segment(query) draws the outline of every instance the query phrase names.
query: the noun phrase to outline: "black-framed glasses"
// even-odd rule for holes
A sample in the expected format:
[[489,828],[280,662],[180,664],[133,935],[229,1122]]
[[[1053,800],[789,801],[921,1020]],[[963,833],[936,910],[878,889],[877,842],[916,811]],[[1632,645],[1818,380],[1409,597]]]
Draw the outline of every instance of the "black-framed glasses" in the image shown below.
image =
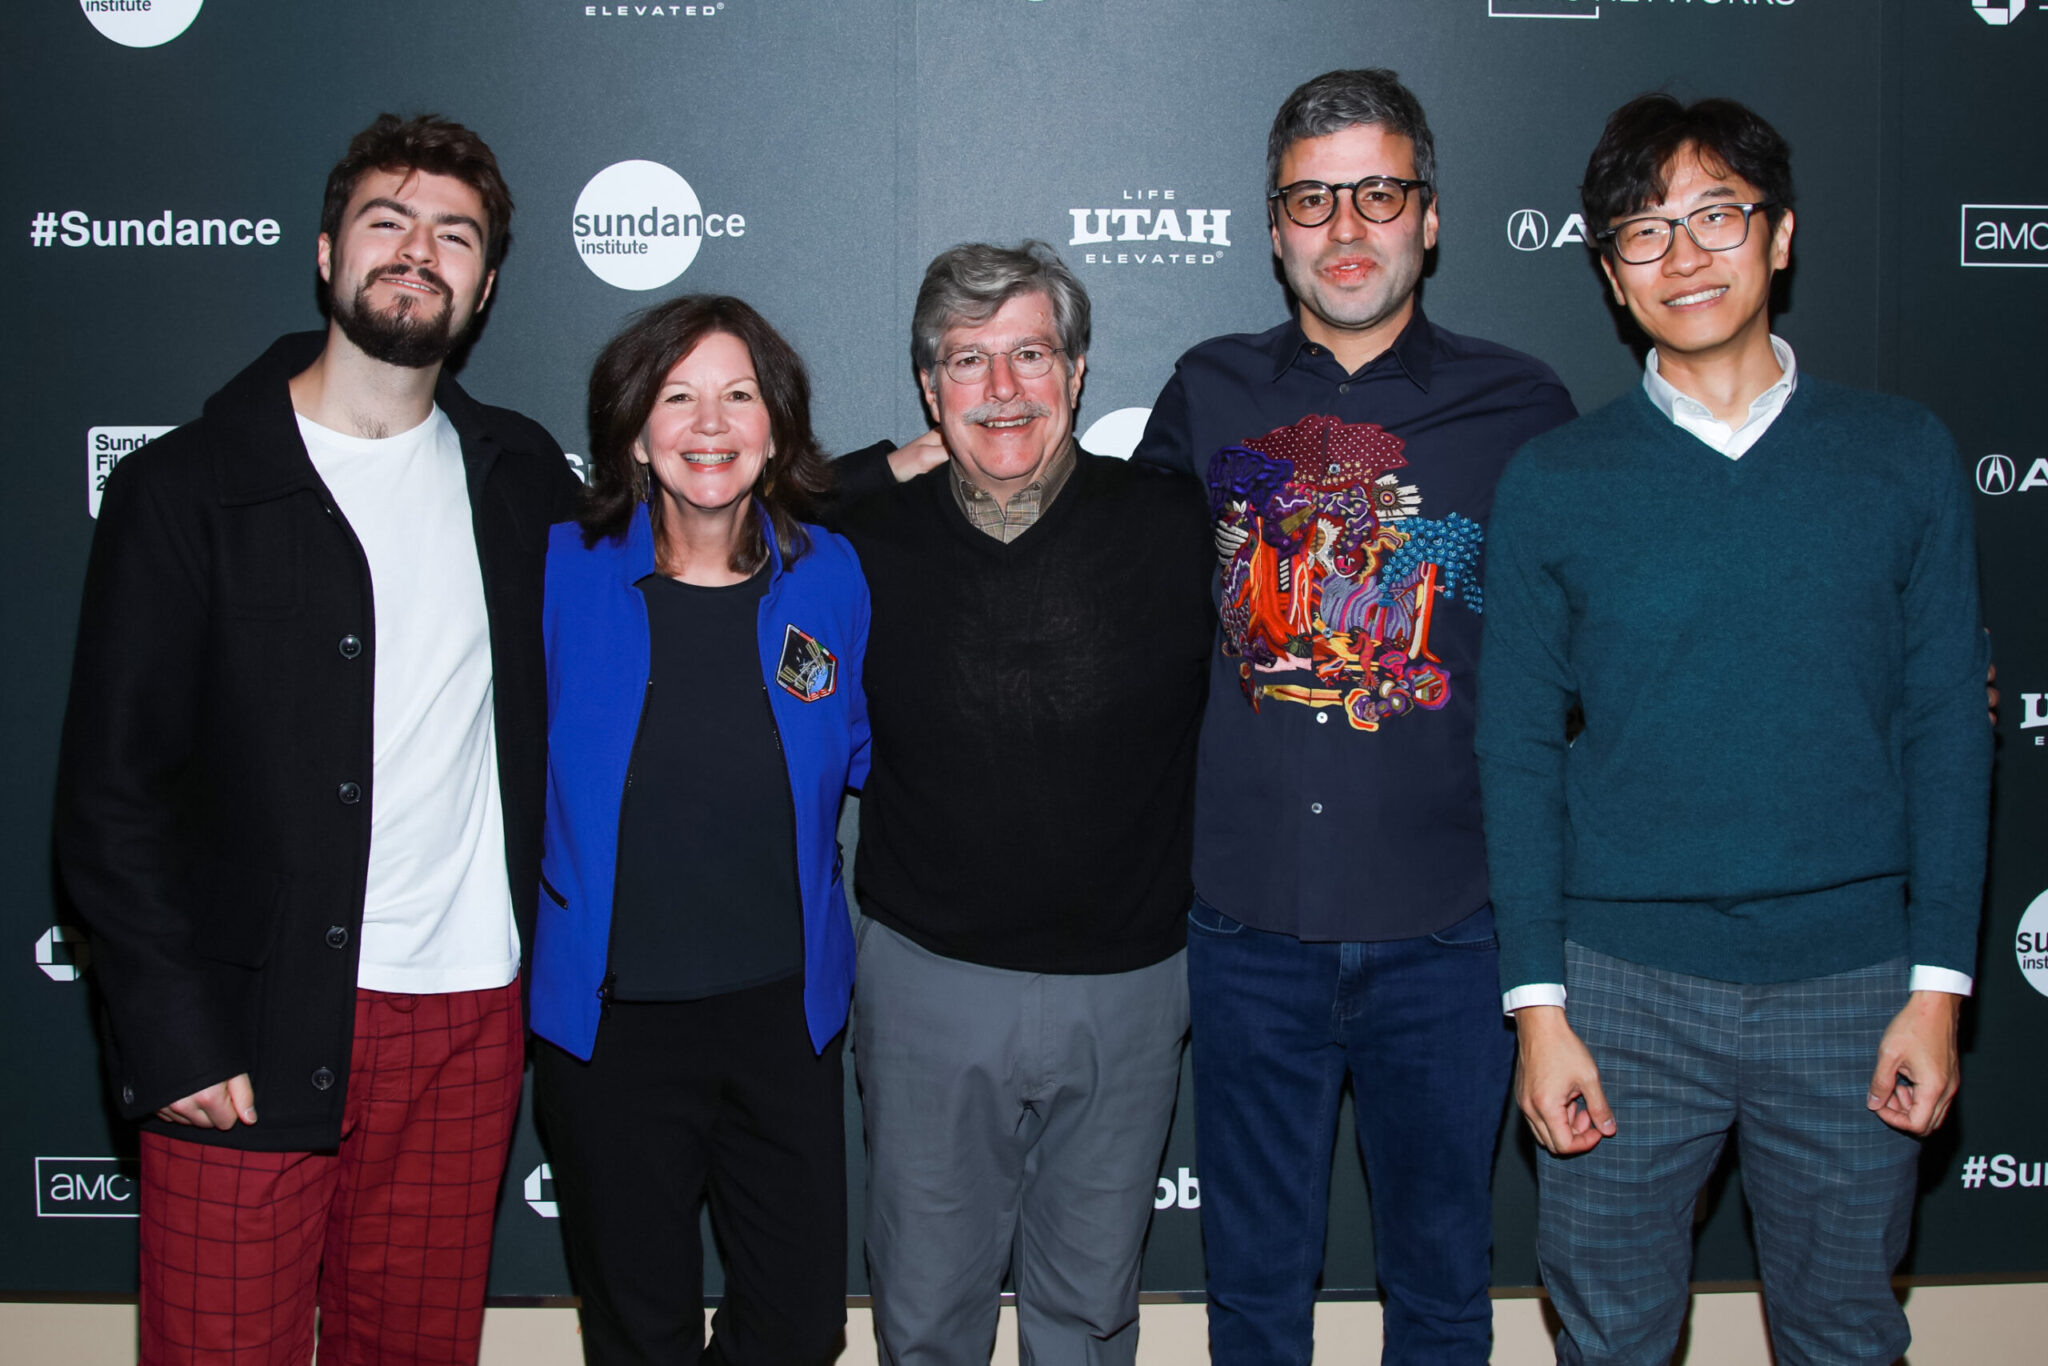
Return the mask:
[[1680,217],[1643,216],[1631,218],[1594,234],[1596,241],[1609,243],[1622,263],[1650,265],[1669,253],[1678,226],[1682,225],[1695,244],[1705,252],[1723,252],[1742,246],[1748,238],[1751,217],[1755,212],[1776,207],[1773,202],[1727,203],[1706,205]]
[[1028,342],[1005,351],[960,350],[942,358],[940,363],[943,370],[953,381],[964,385],[980,383],[988,377],[994,359],[999,356],[1007,358],[1013,374],[1020,379],[1040,378],[1049,373],[1055,357],[1064,354],[1064,349],[1037,342]]
[[1361,218],[1374,223],[1390,222],[1401,216],[1411,192],[1430,188],[1427,181],[1385,176],[1373,176],[1350,182],[1334,184],[1304,180],[1281,187],[1267,195],[1268,201],[1277,201],[1287,217],[1297,225],[1307,228],[1319,227],[1330,221],[1337,209],[1339,191],[1350,190],[1353,208]]

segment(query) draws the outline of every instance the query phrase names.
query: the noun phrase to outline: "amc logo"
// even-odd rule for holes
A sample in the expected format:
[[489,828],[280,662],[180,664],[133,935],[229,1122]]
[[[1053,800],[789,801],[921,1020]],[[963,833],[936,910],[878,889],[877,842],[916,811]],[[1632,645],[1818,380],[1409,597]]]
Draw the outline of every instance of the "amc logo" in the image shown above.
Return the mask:
[[138,1161],[113,1157],[40,1157],[35,1157],[37,1214],[38,1218],[137,1218],[137,1193]]

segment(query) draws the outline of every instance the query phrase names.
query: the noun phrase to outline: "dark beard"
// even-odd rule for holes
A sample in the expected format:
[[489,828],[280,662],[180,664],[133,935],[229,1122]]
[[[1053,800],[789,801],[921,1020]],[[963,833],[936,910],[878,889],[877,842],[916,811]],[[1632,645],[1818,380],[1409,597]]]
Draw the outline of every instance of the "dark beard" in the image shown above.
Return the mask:
[[[429,270],[402,267],[377,271],[362,281],[345,308],[337,291],[330,290],[331,314],[346,338],[372,359],[401,368],[424,368],[440,363],[462,338],[451,333],[452,295],[445,281]],[[392,313],[379,312],[370,305],[367,292],[376,281],[388,275],[413,275],[442,291],[444,301],[438,312],[428,317],[409,302]]]

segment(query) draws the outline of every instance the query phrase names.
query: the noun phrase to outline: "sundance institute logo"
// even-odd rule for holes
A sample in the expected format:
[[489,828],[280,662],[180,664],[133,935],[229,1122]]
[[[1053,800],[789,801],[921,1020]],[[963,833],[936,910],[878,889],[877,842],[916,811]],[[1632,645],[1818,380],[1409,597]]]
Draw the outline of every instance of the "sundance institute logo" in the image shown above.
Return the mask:
[[676,279],[692,264],[707,237],[741,237],[747,226],[742,214],[706,213],[691,185],[667,165],[645,160],[628,160],[604,168],[586,184],[575,206],[572,228],[576,250],[591,271],[606,282],[622,289],[641,291],[659,288]]
[[177,38],[190,26],[202,7],[203,0],[80,0],[81,8],[86,17],[103,36],[121,45],[133,48],[156,47]]
[[2015,937],[2015,954],[2018,967],[2034,990],[2048,996],[2048,891],[2043,891],[2029,906],[2020,920]]

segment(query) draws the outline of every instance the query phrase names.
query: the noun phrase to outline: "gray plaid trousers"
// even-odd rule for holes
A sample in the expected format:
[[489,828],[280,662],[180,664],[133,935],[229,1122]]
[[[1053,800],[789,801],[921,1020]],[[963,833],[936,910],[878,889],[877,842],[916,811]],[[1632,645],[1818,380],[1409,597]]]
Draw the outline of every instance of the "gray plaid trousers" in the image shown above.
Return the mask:
[[1889,1280],[1907,1245],[1914,1201],[1920,1142],[1885,1125],[1865,1105],[1882,1033],[1907,998],[1908,966],[1903,959],[1824,978],[1759,985],[1727,983],[1652,968],[1567,944],[1568,1019],[1595,1059],[1619,1131],[1586,1154],[1560,1159],[1539,1148],[1538,1254],[1544,1281],[1563,1323],[1556,1358],[1570,1366],[1668,1362],[1687,1308],[1696,1201],[1732,1128],[1737,1136],[1744,1189],[1752,1216],[1773,1344],[1779,1366],[1897,1360],[1911,1338]]

